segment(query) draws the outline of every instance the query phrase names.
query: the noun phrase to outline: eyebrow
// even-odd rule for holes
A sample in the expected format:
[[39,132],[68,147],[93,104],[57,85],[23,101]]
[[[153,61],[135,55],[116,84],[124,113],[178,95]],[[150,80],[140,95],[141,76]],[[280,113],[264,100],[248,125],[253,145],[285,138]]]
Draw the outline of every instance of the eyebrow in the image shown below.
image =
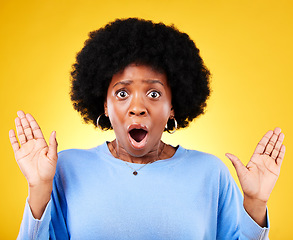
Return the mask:
[[[125,85],[129,85],[134,82],[132,81],[134,80],[124,80],[120,81],[114,84],[113,87],[113,88],[118,85],[120,84]],[[163,87],[164,85],[161,81],[157,80],[154,80],[150,79],[148,80],[143,80],[142,82],[144,83],[155,84],[157,83],[162,85]]]
[[122,80],[124,81],[120,81],[114,84],[113,87],[113,88],[118,85],[120,84],[125,85],[129,85],[134,82],[131,80]]
[[161,81],[157,80],[153,80],[149,79],[151,80],[143,80],[143,82],[148,83],[154,84],[157,83],[162,85],[163,87],[164,85]]

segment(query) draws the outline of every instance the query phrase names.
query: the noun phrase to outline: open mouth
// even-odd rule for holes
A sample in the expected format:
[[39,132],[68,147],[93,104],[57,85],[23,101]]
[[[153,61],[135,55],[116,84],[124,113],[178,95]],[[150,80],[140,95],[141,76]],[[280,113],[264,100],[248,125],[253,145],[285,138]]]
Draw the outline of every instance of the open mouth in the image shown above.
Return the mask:
[[134,123],[128,127],[128,137],[131,145],[134,149],[139,150],[143,149],[146,146],[148,137],[148,128],[145,126],[141,124]]
[[146,136],[147,135],[147,131],[143,129],[133,129],[129,131],[130,137],[138,143],[142,141]]

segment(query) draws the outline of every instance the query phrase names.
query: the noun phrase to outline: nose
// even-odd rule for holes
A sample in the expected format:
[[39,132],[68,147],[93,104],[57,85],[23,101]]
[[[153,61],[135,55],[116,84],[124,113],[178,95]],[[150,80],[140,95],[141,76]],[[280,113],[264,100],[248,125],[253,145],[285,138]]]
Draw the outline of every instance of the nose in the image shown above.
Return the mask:
[[139,96],[134,96],[131,102],[131,104],[129,110],[129,115],[132,116],[144,116],[148,113],[147,112],[143,99]]

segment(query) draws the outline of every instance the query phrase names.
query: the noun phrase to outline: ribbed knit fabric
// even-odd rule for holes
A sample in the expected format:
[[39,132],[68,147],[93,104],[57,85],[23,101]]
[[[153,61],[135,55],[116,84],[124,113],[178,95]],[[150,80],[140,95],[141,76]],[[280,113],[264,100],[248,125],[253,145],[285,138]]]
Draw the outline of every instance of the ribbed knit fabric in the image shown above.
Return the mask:
[[[243,207],[243,197],[225,165],[216,156],[193,150],[187,150],[179,146],[173,158],[157,161],[142,168],[135,177],[132,173],[134,171],[126,165],[124,161],[114,158],[111,154],[106,143],[97,147],[85,150],[79,149],[72,149],[61,151],[59,155],[52,195],[41,220],[34,220],[27,201],[18,239],[56,239],[64,240],[68,239],[139,240],[164,240],[178,240],[225,239],[229,240],[240,239],[268,239],[269,228],[262,228],[255,223],[245,211]],[[141,168],[142,164],[128,163],[135,169]]]

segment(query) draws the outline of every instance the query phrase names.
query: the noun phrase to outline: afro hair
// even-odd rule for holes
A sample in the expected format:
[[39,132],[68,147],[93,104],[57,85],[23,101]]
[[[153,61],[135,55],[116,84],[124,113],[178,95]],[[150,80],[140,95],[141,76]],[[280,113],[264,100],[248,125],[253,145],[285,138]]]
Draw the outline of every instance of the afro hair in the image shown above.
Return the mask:
[[[109,23],[104,27],[89,33],[89,39],[86,40],[83,49],[76,55],[76,62],[72,65],[71,78],[71,90],[70,94],[74,109],[80,113],[86,123],[92,123],[97,127],[97,119],[100,115],[104,116],[99,119],[99,126],[103,129],[111,129],[111,124],[108,118],[103,115],[104,111],[104,102],[106,98],[107,90],[113,75],[133,63],[147,65],[166,74],[168,83],[171,89],[172,97],[172,104],[177,122],[177,129],[187,127],[192,120],[203,113],[206,106],[206,102],[210,94],[209,81],[210,77],[210,73],[199,54],[199,50],[186,33],[182,33],[172,25],[168,26],[162,23],[153,23],[152,21],[135,18],[129,18],[127,19],[118,19]],[[168,124],[169,131],[174,128],[174,121],[169,119]]]

